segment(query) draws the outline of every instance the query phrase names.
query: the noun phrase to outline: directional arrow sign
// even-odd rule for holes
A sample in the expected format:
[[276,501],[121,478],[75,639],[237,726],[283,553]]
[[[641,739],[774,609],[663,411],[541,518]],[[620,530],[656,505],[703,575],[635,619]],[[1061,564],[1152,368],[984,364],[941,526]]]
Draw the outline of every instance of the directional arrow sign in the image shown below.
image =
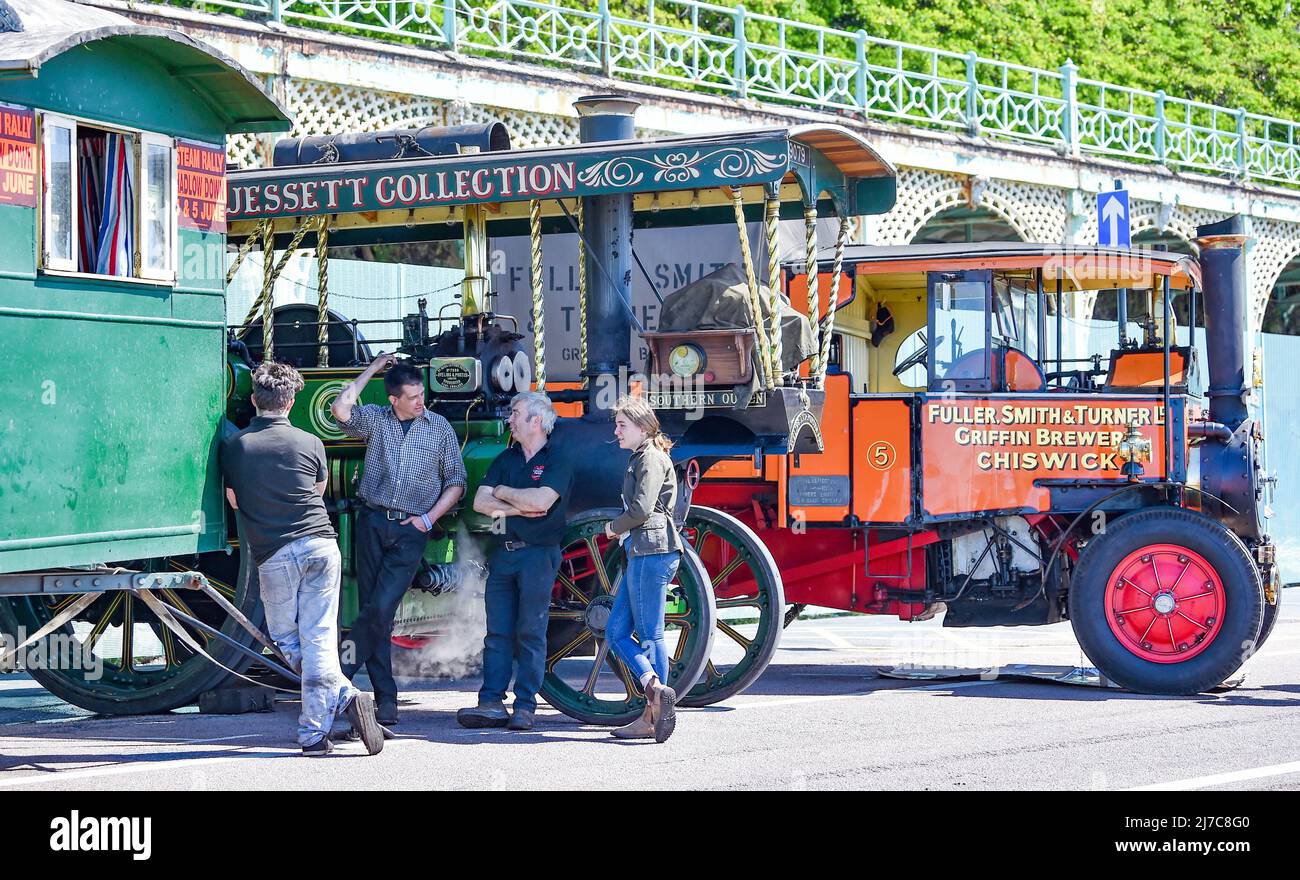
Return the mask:
[[1131,247],[1131,232],[1129,208],[1129,193],[1125,190],[1115,190],[1098,193],[1097,198],[1098,226],[1098,242],[1100,246],[1125,247]]

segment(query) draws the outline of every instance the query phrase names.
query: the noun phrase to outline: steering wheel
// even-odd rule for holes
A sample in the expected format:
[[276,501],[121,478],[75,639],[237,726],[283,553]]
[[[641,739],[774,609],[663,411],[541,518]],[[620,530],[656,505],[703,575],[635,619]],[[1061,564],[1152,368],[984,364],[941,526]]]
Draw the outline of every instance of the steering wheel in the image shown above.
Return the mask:
[[[919,336],[921,343],[919,348],[896,365],[892,372],[895,377],[913,367],[924,364],[928,358],[929,343],[923,331]],[[943,344],[945,337],[941,335],[936,338],[935,345]]]

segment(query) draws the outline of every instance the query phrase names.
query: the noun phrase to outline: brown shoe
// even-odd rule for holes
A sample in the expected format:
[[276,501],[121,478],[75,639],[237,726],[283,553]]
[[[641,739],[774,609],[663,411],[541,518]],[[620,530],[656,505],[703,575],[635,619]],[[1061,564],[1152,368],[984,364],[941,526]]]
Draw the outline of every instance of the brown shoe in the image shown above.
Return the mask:
[[652,676],[645,687],[648,708],[653,722],[653,731],[656,742],[661,743],[667,740],[675,730],[676,717],[675,708],[677,696],[673,689],[659,682],[657,676]]
[[654,725],[650,717],[649,706],[646,710],[632,722],[622,727],[617,728],[611,731],[612,736],[622,739],[652,739],[655,735]]

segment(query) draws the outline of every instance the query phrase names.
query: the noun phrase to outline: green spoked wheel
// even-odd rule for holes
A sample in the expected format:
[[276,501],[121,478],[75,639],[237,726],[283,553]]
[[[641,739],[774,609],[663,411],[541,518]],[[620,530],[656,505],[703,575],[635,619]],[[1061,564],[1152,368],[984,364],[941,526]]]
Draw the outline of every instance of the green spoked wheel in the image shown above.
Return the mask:
[[[106,592],[61,628],[26,651],[36,651],[26,669],[46,689],[67,702],[100,714],[145,714],[165,712],[195,702],[200,694],[218,685],[229,674],[195,652],[164,625],[142,599],[128,591]],[[263,622],[254,568],[250,577],[241,577],[240,554],[210,553],[155,561],[151,568],[158,571],[202,571],[215,589],[257,625]],[[24,596],[0,600],[0,629],[10,634],[34,632],[85,594]],[[254,640],[215,603],[200,591],[163,589],[153,592],[161,600],[248,646]],[[184,623],[189,634],[213,658],[233,669],[242,670],[250,662],[232,647]]]
[[691,506],[682,535],[703,562],[712,582],[718,611],[713,651],[701,681],[681,700],[682,705],[698,707],[717,703],[743,691],[763,673],[779,646],[785,606],[783,586],[779,570],[769,550],[752,530],[736,517],[714,508]]
[[[641,713],[645,704],[637,682],[624,664],[610,651],[604,633],[615,594],[621,587],[627,560],[619,544],[604,538],[604,526],[620,511],[600,508],[571,517],[564,537],[563,557],[551,601],[546,672],[541,693],[548,703],[568,715],[585,723],[623,725]],[[693,551],[687,549],[668,592],[665,619],[665,638],[670,657],[669,684],[680,694],[690,690],[703,673],[711,651],[715,628],[715,611],[711,585],[704,567]]]

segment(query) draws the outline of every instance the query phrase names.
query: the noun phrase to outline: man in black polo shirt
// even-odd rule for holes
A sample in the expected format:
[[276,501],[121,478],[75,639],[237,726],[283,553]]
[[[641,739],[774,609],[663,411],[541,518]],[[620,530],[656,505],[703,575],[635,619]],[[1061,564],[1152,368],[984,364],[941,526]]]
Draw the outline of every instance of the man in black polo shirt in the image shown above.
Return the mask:
[[[460,725],[473,728],[506,726],[514,730],[530,730],[545,669],[548,618],[550,599],[561,560],[561,547],[573,476],[571,464],[547,442],[557,417],[547,395],[536,392],[522,392],[512,399],[509,426],[516,443],[500,454],[491,465],[474,498],[474,511],[496,518],[492,530],[498,544],[488,559],[489,575],[485,590],[487,632],[484,640],[483,681],[476,708],[461,709],[456,715]],[[503,703],[516,661],[514,713],[508,714]]]
[[302,700],[298,739],[306,756],[327,755],[332,749],[329,736],[334,718],[345,713],[372,755],[382,750],[383,737],[370,696],[358,692],[342,674],[338,652],[338,617],[341,565],[336,536],[322,499],[328,469],[322,440],[291,425],[287,415],[304,383],[296,369],[281,363],[263,363],[252,373],[252,401],[258,414],[246,429],[222,443],[221,459],[228,501],[237,511],[241,545],[256,565],[268,630],[276,645],[302,677]]

